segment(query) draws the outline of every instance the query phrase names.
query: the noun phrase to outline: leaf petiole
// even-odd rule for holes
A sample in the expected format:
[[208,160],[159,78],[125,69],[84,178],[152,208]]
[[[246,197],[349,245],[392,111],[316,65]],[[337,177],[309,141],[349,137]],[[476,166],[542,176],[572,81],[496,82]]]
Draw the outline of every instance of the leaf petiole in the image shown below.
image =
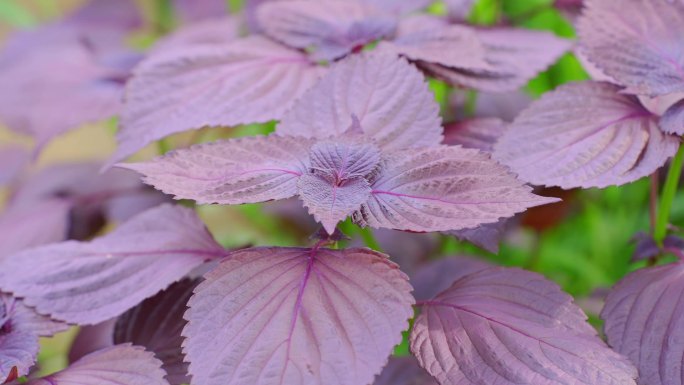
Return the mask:
[[676,193],[684,162],[684,146],[680,146],[679,150],[673,159],[670,166],[662,192],[660,203],[657,212],[657,219],[654,232],[654,238],[658,244],[662,246],[663,241],[666,235],[669,222],[670,213]]

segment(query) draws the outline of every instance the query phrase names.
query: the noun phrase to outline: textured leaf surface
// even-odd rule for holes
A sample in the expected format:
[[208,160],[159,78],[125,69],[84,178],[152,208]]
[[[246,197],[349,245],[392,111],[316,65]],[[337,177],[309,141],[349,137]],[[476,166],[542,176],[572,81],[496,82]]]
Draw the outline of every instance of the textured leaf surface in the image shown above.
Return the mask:
[[258,248],[236,252],[206,276],[207,280],[198,286],[186,317],[190,321],[183,334],[188,338],[184,346],[194,383],[198,385],[220,384],[286,385],[354,385],[370,383],[385,363],[394,345],[401,341],[401,331],[408,327],[407,319],[413,315],[410,287],[405,276],[385,255],[366,249],[326,250],[271,248]]
[[362,2],[338,0],[330,0],[321,2],[306,0],[292,0],[286,1],[267,2],[257,9],[257,21],[267,35],[290,46],[302,49],[308,49],[313,48],[313,57],[317,60],[331,60],[344,56],[352,51],[380,38],[392,36],[396,27],[396,20],[378,9]]
[[615,79],[621,84],[627,86],[629,92],[652,95],[660,95],[684,91],[684,5],[681,1],[653,0],[592,0],[586,2],[586,7],[578,25],[581,44],[586,51],[588,58],[607,74]]
[[660,120],[660,126],[663,131],[667,133],[680,135],[684,135],[684,99],[669,108]]
[[428,73],[444,80],[451,84],[463,86],[483,91],[498,92],[512,91],[524,85],[530,80],[556,62],[571,46],[571,42],[557,37],[547,32],[508,28],[479,29],[475,31],[485,48],[485,61],[490,67],[486,69],[452,67],[421,61],[416,64]]
[[656,117],[642,107],[636,98],[618,93],[619,87],[607,83],[583,82],[562,86],[535,102],[515,120],[497,144],[494,157],[509,167],[524,180],[531,183],[565,188],[584,187],[603,187],[631,182],[649,174],[663,165],[677,150],[679,143],[675,137],[663,134],[659,130]]
[[428,374],[418,365],[414,357],[392,357],[389,361],[388,365],[384,368],[382,373],[377,378],[373,385],[438,385],[437,381]]
[[200,203],[241,204],[288,198],[297,194],[297,181],[302,174],[307,171],[309,150],[314,141],[307,139],[272,135],[267,137],[249,137],[193,146],[188,149],[177,150],[147,163],[128,164],[120,165],[143,173],[145,182],[168,194],[172,194],[178,198],[193,199]]
[[113,338],[114,329],[117,319],[112,319],[107,321],[93,325],[80,326],[78,333],[70,347],[68,356],[69,362],[75,362],[86,355],[102,349],[110,347],[114,345]]
[[466,148],[477,149],[489,153],[493,152],[494,145],[504,133],[507,128],[507,124],[501,120],[496,118],[476,118],[450,124],[445,127],[445,136],[444,143],[450,145],[460,145]]
[[537,196],[531,193],[531,189],[515,178],[506,168],[491,160],[487,154],[475,150],[444,146],[411,152],[399,151],[387,155],[382,170],[372,185],[372,197],[353,217],[359,225],[414,231],[444,231],[470,228],[483,224],[496,222],[501,218],[509,217],[530,207],[553,202],[557,199]]
[[163,363],[162,367],[167,374],[167,379],[171,385],[179,385],[191,383],[188,374],[187,363],[183,362],[184,358],[181,349],[183,339],[180,333],[187,322],[183,318],[189,300],[198,281],[187,279],[176,283],[153,297],[146,300],[120,317],[117,322],[114,331],[114,344],[129,342],[144,347],[148,350],[154,352]]
[[414,274],[411,278],[411,283],[414,288],[414,297],[419,301],[429,300],[433,298],[438,294],[452,286],[454,282],[470,274],[492,267],[492,265],[482,260],[473,257],[463,256],[452,256],[429,262]]
[[8,146],[0,148],[0,164],[2,164],[2,168],[0,168],[0,186],[8,184],[15,180],[15,179],[29,162],[30,160],[30,154],[22,148],[17,146]]
[[374,140],[383,149],[396,149],[437,145],[442,140],[438,106],[429,90],[422,74],[404,60],[390,54],[376,54],[371,53],[351,57],[335,65],[329,73],[300,99],[291,110],[287,112],[275,131],[285,135],[324,138],[341,135],[351,126],[353,114],[358,118],[364,134]]
[[155,358],[151,352],[147,352],[142,348],[128,344],[124,344],[101,350],[88,355],[61,371],[46,377],[29,381],[27,385],[79,385],[83,384],[94,385],[169,385],[164,378],[164,371],[160,368],[161,362]]
[[5,258],[0,265],[0,287],[24,299],[27,305],[35,307],[40,314],[49,314],[56,319],[79,324],[95,324],[119,315],[183,277],[206,260],[224,255],[222,248],[215,242],[193,210],[177,206],[163,205],[140,214],[108,235],[89,242],[69,241],[37,248]]
[[38,337],[36,333],[17,326],[14,319],[14,309],[15,301],[10,297],[0,293],[0,382],[11,376],[12,368],[17,367],[17,376],[23,376],[28,374],[29,369],[34,363],[39,350]]
[[371,190],[368,178],[378,167],[380,163],[380,151],[375,145],[352,141],[338,141],[336,142],[321,142],[316,144],[311,148],[310,161],[310,170],[300,178],[298,184],[299,194],[304,204],[314,216],[317,221],[321,223],[329,234],[333,233],[337,224],[358,209],[370,198]]
[[684,290],[684,266],[681,262],[638,270],[630,274],[616,285],[607,298],[601,317],[605,322],[604,330],[612,347],[632,360],[639,370],[640,384],[649,385],[680,385],[684,383],[682,379],[682,353],[684,349],[682,334],[684,330],[684,302],[681,297]]
[[207,126],[227,126],[268,121],[280,118],[286,109],[307,89],[317,80],[320,70],[302,53],[280,45],[262,37],[255,36],[237,40],[225,45],[186,47],[152,55],[137,68],[133,77],[127,86],[127,97],[123,112],[120,131],[118,135],[119,148],[113,160],[118,161],[134,153],[148,144],[171,134]]
[[415,322],[411,338],[411,348],[422,366],[443,385],[533,384],[537,385],[586,384],[624,385],[635,384],[636,371],[627,359],[614,352],[605,345],[586,321],[586,315],[556,285],[536,274],[517,269],[491,268],[467,276],[457,281],[453,286],[425,304],[422,312]]

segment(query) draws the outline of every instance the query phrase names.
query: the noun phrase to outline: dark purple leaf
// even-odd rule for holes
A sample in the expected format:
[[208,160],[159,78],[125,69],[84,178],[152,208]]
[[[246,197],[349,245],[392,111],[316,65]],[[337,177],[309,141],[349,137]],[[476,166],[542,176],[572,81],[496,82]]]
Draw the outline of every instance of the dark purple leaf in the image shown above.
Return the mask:
[[627,92],[651,95],[652,96],[684,91],[684,41],[681,37],[684,33],[684,3],[680,1],[656,0],[592,0],[586,2],[584,12],[578,23],[580,41],[589,59],[608,75],[617,80],[620,84],[628,87]]
[[429,300],[435,297],[436,295],[452,286],[454,282],[470,274],[492,267],[491,264],[477,258],[466,256],[453,256],[451,257],[445,257],[428,263],[415,273],[411,278],[411,283],[414,288],[414,297],[419,301]]
[[518,117],[502,137],[495,148],[494,157],[517,173],[523,180],[536,184],[566,188],[583,187],[603,187],[628,183],[650,174],[660,167],[677,151],[680,142],[676,137],[662,134],[657,125],[657,117],[642,107],[636,98],[619,93],[619,87],[606,83],[582,82],[561,86],[555,91],[546,94]]
[[639,370],[640,384],[647,385],[682,385],[682,352],[684,348],[684,339],[682,335],[684,324],[682,293],[684,292],[684,266],[681,262],[638,270],[630,274],[616,285],[607,298],[601,317],[605,322],[604,330],[612,347],[632,360]]
[[136,152],[148,144],[174,133],[205,127],[228,126],[268,121],[279,118],[296,99],[318,79],[321,69],[309,61],[304,54],[258,36],[253,36],[222,45],[199,45],[155,53],[141,63],[127,87],[127,98],[118,135],[119,147],[113,161],[119,161]]
[[392,357],[381,373],[376,379],[373,385],[438,385],[437,381],[428,374],[418,364],[414,357]]
[[660,120],[660,126],[663,131],[670,134],[684,135],[684,98],[682,100],[670,107],[665,113]]
[[632,256],[632,261],[637,261],[649,259],[656,257],[661,254],[660,248],[655,240],[652,236],[648,234],[643,232],[639,232],[632,238],[632,242],[636,245],[635,250]]
[[0,287],[19,297],[42,314],[49,314],[56,319],[85,325],[99,323],[119,315],[183,277],[205,261],[225,255],[225,251],[215,242],[193,210],[177,206],[163,205],[141,213],[109,234],[90,242],[80,242],[70,241],[36,248],[4,258],[0,264]]
[[450,67],[424,61],[418,61],[418,66],[428,73],[444,80],[451,84],[463,86],[483,91],[498,92],[512,91],[522,86],[538,74],[556,62],[564,53],[570,49],[572,43],[547,32],[522,29],[501,28],[475,30],[477,36],[483,44],[485,49],[485,60],[489,68],[484,69],[472,68]]
[[227,6],[227,2],[224,0],[173,0],[175,11],[182,23],[190,23],[201,22],[209,19],[220,18],[226,15],[228,11]]
[[195,200],[200,203],[241,204],[288,198],[297,194],[297,182],[299,177],[308,170],[308,154],[313,141],[308,139],[272,135],[265,137],[249,137],[193,146],[188,149],[178,150],[146,163],[124,164],[120,166],[135,170],[145,175],[145,182],[168,194],[181,198]]
[[495,223],[483,224],[474,228],[447,232],[449,234],[454,236],[460,240],[469,242],[492,253],[498,253],[499,249],[499,245],[504,235],[508,221],[508,219],[502,219]]
[[333,66],[330,72],[298,101],[291,110],[286,113],[276,130],[279,134],[315,138],[328,138],[332,136],[339,136],[348,130],[352,123],[352,116],[358,117],[364,135],[372,139],[383,149],[399,149],[413,147],[435,146],[440,143],[442,138],[438,106],[421,73],[402,59],[390,54],[370,53],[351,57]]
[[532,194],[531,189],[520,181],[504,167],[491,160],[488,155],[479,151],[453,146],[443,146],[410,152],[399,151],[386,155],[382,170],[372,184],[372,197],[354,216],[355,222],[363,226],[380,227],[414,231],[442,231],[468,229],[486,223],[493,223],[534,206],[555,202],[556,198],[546,198]]
[[586,321],[586,316],[558,286],[536,274],[517,269],[491,268],[463,277],[432,300],[424,302],[422,313],[416,320],[411,337],[411,348],[422,366],[443,385],[533,384],[537,385],[580,384],[624,385],[635,384],[636,371],[627,359],[609,349]]
[[0,169],[0,186],[9,184],[15,180],[28,164],[30,161],[30,153],[22,147],[16,146],[6,146],[1,148],[0,149],[0,163],[2,166]]
[[69,362],[74,362],[87,355],[102,349],[110,347],[114,345],[113,339],[114,327],[116,323],[117,319],[113,319],[94,325],[87,325],[79,327],[79,331],[71,346],[69,353]]
[[466,148],[477,149],[489,153],[493,152],[494,145],[503,134],[507,128],[507,124],[498,118],[476,118],[450,124],[445,127],[444,137],[444,143],[450,145],[460,145]]
[[190,383],[187,368],[188,364],[183,362],[184,358],[181,348],[183,340],[181,332],[187,322],[182,318],[187,308],[186,304],[193,293],[193,289],[197,286],[198,280],[191,280],[187,279],[176,283],[153,297],[146,300],[120,317],[116,323],[114,331],[114,344],[129,342],[144,347],[155,354],[163,363],[162,367],[167,374],[167,379],[171,385],[180,385]]
[[206,276],[207,280],[198,286],[186,317],[189,322],[183,333],[187,338],[184,346],[195,385],[221,384],[230,385],[302,384],[313,385],[357,385],[370,383],[385,363],[394,345],[401,341],[401,331],[408,327],[407,320],[413,315],[411,290],[406,277],[385,255],[366,249],[341,250],[288,248],[255,248],[236,252]]
[[374,145],[355,140],[338,142],[320,142],[311,147],[309,171],[299,179],[298,184],[299,195],[305,206],[318,222],[322,224],[328,233],[334,232],[336,225],[361,207],[370,198],[371,190],[368,178],[379,168],[381,157],[380,150]]
[[396,27],[396,19],[385,12],[363,2],[336,0],[322,2],[306,0],[290,0],[265,3],[257,9],[257,20],[264,33],[275,39],[295,48],[306,49],[313,49],[313,58],[317,60],[331,60],[344,56],[352,51],[380,38],[389,37],[393,34]]
[[161,362],[155,358],[151,352],[147,352],[143,348],[127,344],[123,344],[101,350],[88,355],[61,371],[45,377],[28,381],[26,385],[80,385],[84,384],[95,385],[170,385],[164,378],[165,372],[160,368]]

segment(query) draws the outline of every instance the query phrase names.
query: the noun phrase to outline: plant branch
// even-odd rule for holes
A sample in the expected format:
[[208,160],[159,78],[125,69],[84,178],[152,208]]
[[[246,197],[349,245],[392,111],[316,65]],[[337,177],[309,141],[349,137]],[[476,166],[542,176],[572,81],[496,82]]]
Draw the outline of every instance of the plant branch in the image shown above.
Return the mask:
[[657,219],[654,232],[654,237],[657,243],[661,246],[664,239],[667,233],[667,229],[669,221],[670,213],[677,189],[682,170],[684,159],[684,146],[680,146],[678,151],[671,163],[662,192],[661,198],[657,213]]
[[659,182],[659,175],[657,170],[650,176],[650,187],[649,208],[650,230],[651,235],[654,234],[657,221],[657,213]]

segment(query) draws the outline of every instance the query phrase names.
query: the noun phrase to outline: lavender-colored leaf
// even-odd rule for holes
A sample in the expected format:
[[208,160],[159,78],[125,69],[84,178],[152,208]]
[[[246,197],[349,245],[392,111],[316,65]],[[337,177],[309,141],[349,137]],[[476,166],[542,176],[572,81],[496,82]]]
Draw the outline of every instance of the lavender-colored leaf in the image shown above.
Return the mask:
[[119,147],[113,161],[121,160],[152,142],[174,133],[210,126],[230,126],[279,119],[287,108],[318,79],[321,70],[307,59],[303,53],[282,46],[263,37],[255,36],[236,40],[226,45],[185,47],[152,55],[139,66],[127,87],[127,98],[118,135]]
[[430,300],[443,291],[451,287],[458,280],[470,274],[492,267],[492,265],[483,260],[472,257],[464,256],[452,256],[429,262],[414,274],[411,278],[411,283],[414,288],[414,297],[419,301]]
[[617,351],[629,357],[639,370],[640,384],[649,385],[680,385],[684,383],[681,376],[683,341],[681,335],[684,328],[684,320],[682,302],[684,264],[680,262],[637,270],[630,274],[616,285],[608,296],[601,317],[605,322],[604,330],[608,338],[609,344]]
[[73,342],[70,348],[68,357],[70,362],[74,362],[87,355],[102,349],[110,347],[114,345],[113,338],[114,329],[117,319],[112,319],[98,324],[81,326],[78,333]]
[[628,183],[650,174],[664,164],[677,150],[679,143],[676,137],[662,134],[658,128],[657,118],[641,106],[636,98],[619,93],[619,87],[607,83],[583,82],[563,86],[552,92],[546,94],[518,117],[496,145],[494,157],[511,168],[524,180],[536,184],[566,188],[583,187],[603,187]]
[[376,379],[373,385],[438,385],[437,381],[418,365],[417,361],[412,357],[392,357],[381,373]]
[[90,242],[79,242],[71,241],[41,247],[6,257],[0,264],[0,287],[24,299],[25,303],[36,308],[39,313],[51,315],[55,319],[86,325],[99,323],[119,315],[183,277],[206,260],[222,256],[226,253],[213,239],[193,210],[177,206],[163,205],[142,213],[109,234]]
[[228,140],[194,146],[188,149],[178,150],[147,163],[125,164],[121,166],[140,172],[145,176],[145,182],[168,194],[185,199],[192,199],[200,203],[241,204],[288,198],[297,194],[297,180],[308,170],[308,154],[313,141],[308,139],[273,135],[265,137],[259,136]]
[[17,177],[24,169],[30,161],[30,153],[23,148],[18,146],[8,146],[0,148],[0,163],[2,166],[0,169],[0,186],[6,185],[14,181]]
[[14,309],[15,301],[10,297],[0,293],[0,380],[3,381],[10,376],[12,369],[16,367],[18,377],[28,374],[29,369],[34,363],[39,350],[38,335],[34,332],[20,327],[15,322],[14,317]]
[[90,0],[82,7],[66,17],[62,23],[79,28],[85,32],[108,31],[114,31],[119,32],[122,36],[142,26],[143,24],[142,16],[134,1],[130,0]]
[[240,37],[242,25],[242,21],[239,17],[231,16],[229,17],[223,17],[200,21],[180,28],[169,35],[161,39],[154,45],[152,56],[157,52],[161,53],[173,51],[181,49],[205,45],[219,47],[230,43]]
[[167,374],[166,378],[171,385],[180,385],[190,383],[187,367],[181,349],[182,339],[181,332],[187,322],[182,318],[187,308],[186,304],[193,293],[193,289],[197,286],[198,280],[191,280],[187,279],[176,283],[153,297],[146,300],[120,317],[116,323],[114,331],[114,344],[129,342],[141,346],[155,353],[157,357],[163,362],[163,368]]
[[592,0],[586,2],[584,12],[578,23],[580,41],[589,59],[608,75],[627,87],[629,92],[654,96],[684,91],[684,42],[681,38],[684,34],[684,3],[675,1],[657,0]]
[[413,316],[411,290],[406,277],[385,255],[366,249],[341,250],[288,248],[257,248],[236,252],[206,276],[207,280],[199,285],[189,304],[190,309],[186,315],[189,322],[183,333],[187,338],[184,346],[195,385],[220,384],[229,385],[244,384],[263,385],[269,384],[346,385],[369,384],[384,365],[394,345],[401,341],[401,331],[408,327],[407,319]]
[[485,61],[489,65],[489,69],[450,67],[428,62],[418,61],[418,66],[429,74],[438,77],[451,84],[473,88],[481,91],[498,92],[512,91],[522,86],[538,74],[556,62],[571,46],[571,42],[557,37],[547,32],[508,28],[495,28],[489,29],[474,30],[485,47]]
[[507,129],[507,124],[498,118],[474,118],[450,124],[445,127],[444,137],[444,143],[450,145],[460,145],[466,148],[477,149],[487,153],[493,153],[494,145]]
[[443,385],[533,384],[537,385],[580,384],[626,385],[635,384],[636,370],[627,360],[607,347],[586,320],[586,316],[559,287],[537,274],[516,269],[490,268],[464,277],[432,300],[424,302],[422,314],[416,319],[411,337],[411,348],[422,366]]
[[310,156],[310,168],[298,181],[299,195],[305,206],[318,222],[322,223],[328,233],[333,233],[337,224],[358,209],[367,201],[371,193],[370,185],[367,179],[378,169],[380,162],[380,151],[375,145],[354,141],[338,141],[336,142],[321,142],[312,146]]
[[290,0],[265,3],[257,9],[257,20],[264,33],[275,39],[295,48],[306,49],[313,48],[313,58],[317,60],[331,60],[339,58],[375,40],[393,35],[396,25],[396,19],[385,12],[363,2],[336,0],[320,1],[300,0]]
[[447,12],[449,19],[453,21],[460,22],[466,20],[470,14],[475,3],[475,0],[445,0],[447,8]]
[[201,22],[210,19],[219,18],[226,15],[228,11],[226,1],[222,0],[173,0],[174,9],[182,23],[190,23]]
[[50,199],[29,204],[12,205],[0,215],[0,261],[11,255],[28,248],[56,242],[60,242],[66,239],[69,229],[69,216],[71,205],[66,201],[59,199]]
[[442,139],[438,106],[421,73],[402,59],[390,54],[370,54],[356,55],[336,64],[326,76],[310,90],[306,92],[293,108],[286,113],[276,130],[279,134],[315,138],[327,138],[331,136],[339,136],[348,130],[352,123],[352,116],[358,117],[364,135],[374,140],[383,150],[430,146],[438,145]]
[[414,231],[442,231],[468,229],[483,224],[496,222],[500,219],[509,217],[530,207],[551,203],[558,200],[535,195],[505,167],[491,160],[488,155],[479,151],[455,146],[444,146],[411,152],[399,151],[387,155],[382,170],[372,185],[372,198],[354,216],[355,222],[363,226],[380,227]]
[[449,234],[454,236],[460,240],[470,242],[479,247],[492,253],[498,253],[499,249],[499,245],[504,235],[508,221],[508,219],[502,219],[495,223],[491,223],[483,224],[474,228],[447,232]]
[[486,47],[479,38],[475,30],[464,26],[448,24],[446,20],[432,16],[422,15],[407,17],[400,23],[395,37],[392,41],[380,42],[379,50],[387,50],[399,55],[404,56],[413,61],[421,61],[438,64],[442,66],[484,70],[491,67],[486,60]]
[[662,130],[666,133],[680,135],[684,135],[684,98],[682,100],[670,107],[661,118],[659,123]]
[[147,352],[141,347],[123,344],[101,350],[88,355],[61,371],[39,379],[30,380],[26,385],[79,385],[83,384],[96,385],[170,385],[164,378],[164,371],[160,368],[161,362],[155,358],[151,352]]

